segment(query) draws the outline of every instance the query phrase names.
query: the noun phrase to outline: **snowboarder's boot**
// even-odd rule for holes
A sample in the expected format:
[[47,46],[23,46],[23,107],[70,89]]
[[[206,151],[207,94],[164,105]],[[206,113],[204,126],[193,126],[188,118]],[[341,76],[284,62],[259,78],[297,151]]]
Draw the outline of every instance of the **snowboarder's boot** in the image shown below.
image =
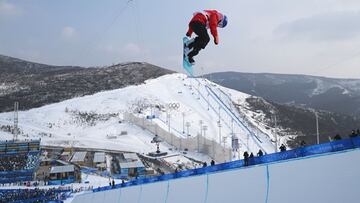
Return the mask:
[[192,44],[195,40],[195,38],[190,38],[185,44],[185,46],[189,48],[190,49],[194,48],[193,47]]
[[188,55],[188,60],[191,65],[195,65],[195,59],[194,61],[193,57],[189,57]]
[[193,48],[190,49],[189,47],[185,47],[184,52],[186,56],[192,51],[193,51]]

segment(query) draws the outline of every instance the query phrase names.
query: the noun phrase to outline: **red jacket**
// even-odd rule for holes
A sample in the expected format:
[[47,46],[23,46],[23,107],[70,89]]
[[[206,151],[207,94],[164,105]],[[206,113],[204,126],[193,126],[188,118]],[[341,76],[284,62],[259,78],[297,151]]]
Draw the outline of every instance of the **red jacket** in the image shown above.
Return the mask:
[[[217,28],[218,24],[218,22],[222,19],[223,15],[219,12],[215,10],[204,10],[203,12],[199,12],[195,13],[189,24],[190,26],[190,23],[195,21],[199,22],[203,24],[208,28],[210,28],[210,31],[214,38],[217,38],[218,36]],[[189,28],[187,32],[187,35],[190,36],[193,32],[189,25]]]

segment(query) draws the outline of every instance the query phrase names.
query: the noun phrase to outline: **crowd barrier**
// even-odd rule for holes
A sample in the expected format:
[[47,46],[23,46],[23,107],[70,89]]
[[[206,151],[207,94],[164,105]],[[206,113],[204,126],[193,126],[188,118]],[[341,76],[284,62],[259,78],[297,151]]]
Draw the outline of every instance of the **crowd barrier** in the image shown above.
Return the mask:
[[[312,156],[341,151],[358,148],[360,148],[360,136],[358,137],[335,141],[317,145],[308,146],[282,152],[264,155],[259,157],[249,158],[249,165],[267,164],[286,160],[310,156]],[[239,160],[201,168],[193,169],[179,172],[171,174],[167,174],[159,176],[148,177],[136,179],[125,183],[117,184],[114,186],[109,186],[101,187],[93,189],[93,192],[97,192],[104,191],[117,188],[127,187],[149,183],[163,181],[185,177],[200,175],[234,169],[246,166],[245,165],[244,160]]]
[[75,177],[71,177],[67,179],[57,180],[50,180],[48,181],[48,185],[57,185],[70,184],[75,182]]

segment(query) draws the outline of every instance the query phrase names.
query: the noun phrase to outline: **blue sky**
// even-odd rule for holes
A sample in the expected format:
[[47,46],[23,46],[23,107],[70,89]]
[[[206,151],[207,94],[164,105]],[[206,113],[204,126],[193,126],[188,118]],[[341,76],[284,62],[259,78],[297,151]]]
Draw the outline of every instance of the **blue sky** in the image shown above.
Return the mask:
[[195,72],[199,73],[225,71],[258,72],[286,73],[319,75],[333,77],[343,77],[360,78],[359,66],[360,62],[360,0],[287,0],[224,0],[220,1],[162,0],[108,0],[98,1],[92,0],[62,1],[34,0],[0,0],[0,54],[6,55],[48,64],[63,65],[99,66],[128,61],[144,61],[170,69],[181,72],[182,48],[181,39],[185,33],[193,12],[204,9],[217,9],[228,15],[229,21],[228,27],[219,30],[220,44],[215,46],[212,40],[206,49],[201,51],[196,60]]

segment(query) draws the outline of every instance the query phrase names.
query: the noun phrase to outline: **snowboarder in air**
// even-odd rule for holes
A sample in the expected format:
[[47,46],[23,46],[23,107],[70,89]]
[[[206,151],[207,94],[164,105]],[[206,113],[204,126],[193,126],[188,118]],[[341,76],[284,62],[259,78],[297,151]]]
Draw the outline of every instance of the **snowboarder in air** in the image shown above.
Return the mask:
[[216,10],[203,10],[205,11],[195,13],[189,24],[189,27],[186,36],[191,37],[193,32],[198,36],[193,39],[188,41],[186,45],[188,49],[187,50],[188,61],[193,65],[195,62],[193,57],[197,55],[201,49],[205,48],[210,40],[209,33],[208,35],[207,29],[210,29],[211,34],[214,38],[214,43],[217,45],[219,42],[219,38],[217,30],[217,27],[224,28],[227,24],[228,21],[226,16]]

